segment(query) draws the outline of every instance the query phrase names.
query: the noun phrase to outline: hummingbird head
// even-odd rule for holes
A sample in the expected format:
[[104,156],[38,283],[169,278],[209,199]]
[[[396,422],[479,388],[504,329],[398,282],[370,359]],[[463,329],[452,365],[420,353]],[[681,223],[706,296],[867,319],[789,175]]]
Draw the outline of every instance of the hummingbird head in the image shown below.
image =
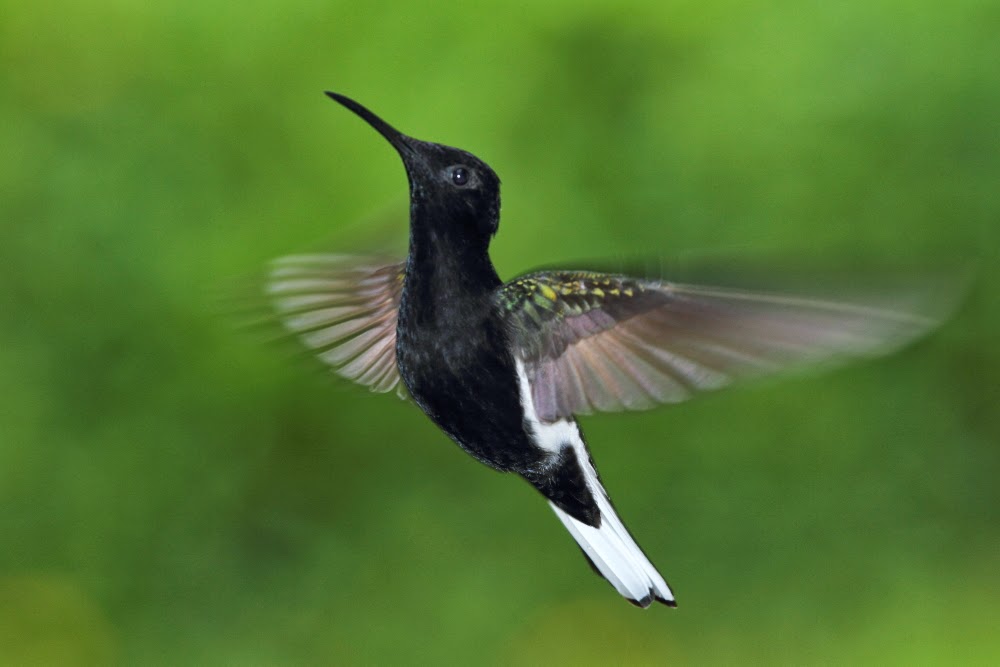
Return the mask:
[[357,114],[381,134],[398,151],[406,170],[410,185],[411,225],[431,225],[434,232],[449,236],[457,234],[465,241],[473,240],[482,242],[485,248],[498,229],[500,204],[500,181],[495,172],[484,162],[467,151],[439,144],[417,140],[402,134],[366,108],[353,100],[337,93],[327,92],[328,96]]

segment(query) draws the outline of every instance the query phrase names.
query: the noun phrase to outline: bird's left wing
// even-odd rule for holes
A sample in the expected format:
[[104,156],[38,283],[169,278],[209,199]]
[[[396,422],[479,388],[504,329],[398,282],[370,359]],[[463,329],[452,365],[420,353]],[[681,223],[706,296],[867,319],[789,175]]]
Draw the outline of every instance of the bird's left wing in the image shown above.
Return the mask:
[[405,397],[396,362],[396,327],[406,262],[395,262],[382,258],[327,254],[287,256],[274,261],[268,274],[265,291],[281,323],[338,374],[380,392],[396,391],[401,397]]
[[918,292],[904,290],[850,302],[686,285],[610,274],[560,271],[529,274],[505,284],[498,293],[498,305],[509,325],[515,349],[523,363],[539,419],[549,422],[595,411],[636,410],[685,400],[700,391],[721,388],[740,378],[766,374],[805,364],[877,354],[915,337],[937,322],[937,318],[916,314],[927,309]]

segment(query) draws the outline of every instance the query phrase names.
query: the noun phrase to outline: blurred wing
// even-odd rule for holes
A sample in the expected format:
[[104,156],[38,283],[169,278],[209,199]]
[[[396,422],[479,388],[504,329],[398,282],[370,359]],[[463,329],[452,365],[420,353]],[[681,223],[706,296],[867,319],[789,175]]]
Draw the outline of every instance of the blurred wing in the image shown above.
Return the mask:
[[391,263],[379,258],[326,254],[289,256],[273,261],[264,290],[283,326],[294,334],[324,362],[342,376],[367,386],[373,391],[386,392],[395,389],[401,397],[405,395],[396,363],[396,324],[405,270],[405,262]]
[[732,289],[700,287],[607,274],[576,272],[545,272],[523,276],[505,285],[498,296],[530,383],[538,418],[548,422],[595,411],[640,410],[659,404],[684,401],[699,391],[721,388],[738,379],[771,373],[805,364],[879,354],[912,339],[935,324],[936,319],[915,314],[920,296],[911,291],[858,303],[807,299],[788,295],[744,292]]

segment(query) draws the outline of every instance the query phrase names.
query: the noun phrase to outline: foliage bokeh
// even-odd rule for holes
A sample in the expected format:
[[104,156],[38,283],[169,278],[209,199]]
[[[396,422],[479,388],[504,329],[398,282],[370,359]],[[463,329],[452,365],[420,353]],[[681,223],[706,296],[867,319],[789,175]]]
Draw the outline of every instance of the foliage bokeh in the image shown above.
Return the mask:
[[[798,3],[672,2],[520,3],[504,6],[387,2],[28,3],[2,0],[0,10],[0,662],[56,664],[235,664],[498,663],[502,664],[993,663],[1000,661],[995,599],[1000,595],[1000,347],[1000,123],[1000,9],[991,1]],[[831,263],[959,260],[975,271],[968,296],[943,329],[890,358],[825,374],[756,385],[650,413],[586,418],[583,424],[608,487],[636,537],[678,591],[679,610],[635,611],[593,575],[543,502],[523,482],[491,472],[460,452],[409,404],[350,388],[246,334],[218,312],[217,287],[278,255],[321,246],[350,251],[371,239],[365,220],[390,219],[393,235],[405,236],[405,178],[395,155],[372,131],[319,94],[328,87],[354,96],[414,136],[468,148],[490,162],[504,180],[504,217],[493,255],[503,276],[578,257],[654,252],[667,257],[705,251],[818,253]]]

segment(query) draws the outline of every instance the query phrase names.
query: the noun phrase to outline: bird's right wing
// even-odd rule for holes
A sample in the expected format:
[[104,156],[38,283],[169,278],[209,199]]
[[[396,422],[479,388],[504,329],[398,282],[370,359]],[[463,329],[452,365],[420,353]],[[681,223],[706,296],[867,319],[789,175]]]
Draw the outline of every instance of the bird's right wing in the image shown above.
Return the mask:
[[395,262],[382,258],[327,254],[287,256],[273,261],[266,281],[265,292],[283,326],[297,337],[340,375],[380,392],[396,391],[402,397],[406,397],[396,362],[396,324],[405,271],[405,262]]
[[547,423],[595,411],[635,410],[686,400],[698,392],[723,387],[740,378],[766,374],[805,364],[878,354],[912,339],[939,321],[921,290],[897,290],[851,301],[813,299],[778,293],[757,293],[725,288],[702,287],[609,274],[557,271],[529,274],[502,286],[497,303],[504,313],[517,354],[522,359],[538,417]]

